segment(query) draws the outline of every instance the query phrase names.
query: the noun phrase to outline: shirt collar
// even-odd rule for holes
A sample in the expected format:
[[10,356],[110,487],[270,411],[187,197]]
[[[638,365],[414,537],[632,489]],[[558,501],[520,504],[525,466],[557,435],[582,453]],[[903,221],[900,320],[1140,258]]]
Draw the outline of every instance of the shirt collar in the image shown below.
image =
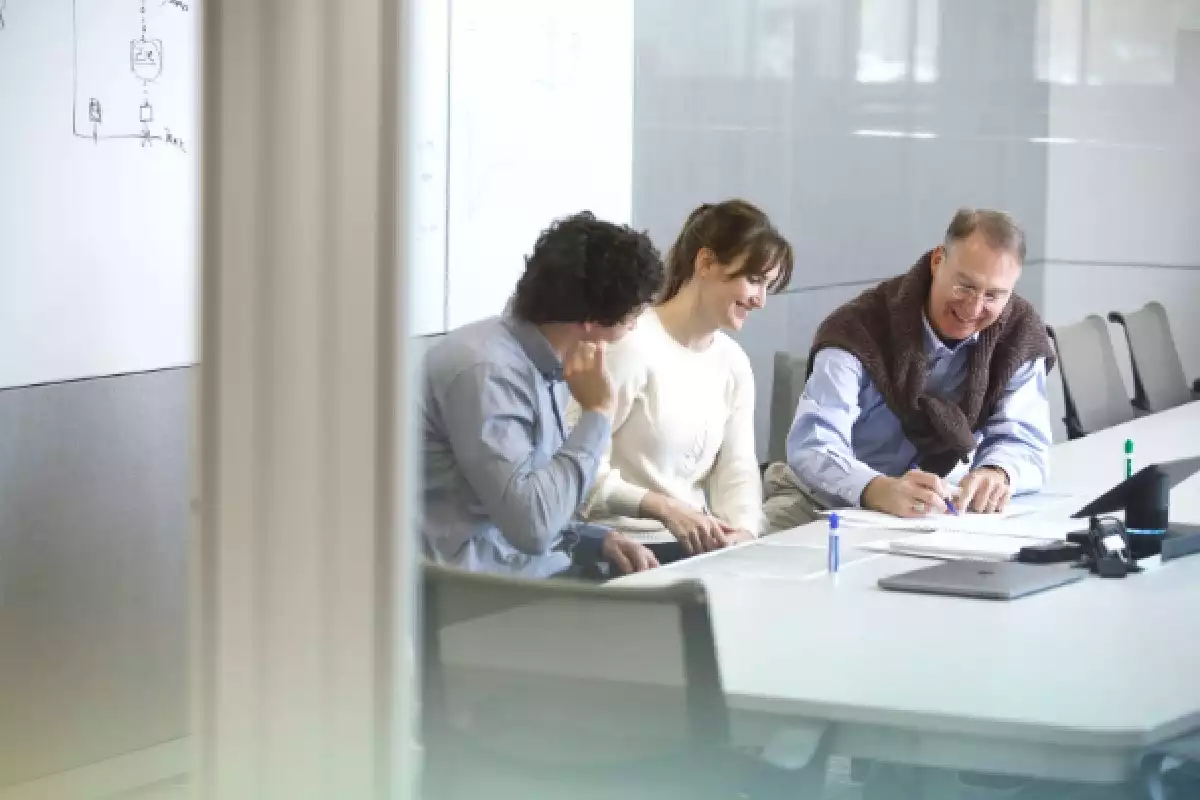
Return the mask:
[[529,359],[543,376],[549,380],[561,380],[563,375],[563,364],[551,345],[535,324],[510,316],[503,317],[503,323],[519,343]]
[[952,348],[946,345],[933,328],[926,314],[923,311],[922,316],[925,334],[925,351],[927,356],[942,353],[954,354],[964,347],[976,343],[980,335],[978,331]]

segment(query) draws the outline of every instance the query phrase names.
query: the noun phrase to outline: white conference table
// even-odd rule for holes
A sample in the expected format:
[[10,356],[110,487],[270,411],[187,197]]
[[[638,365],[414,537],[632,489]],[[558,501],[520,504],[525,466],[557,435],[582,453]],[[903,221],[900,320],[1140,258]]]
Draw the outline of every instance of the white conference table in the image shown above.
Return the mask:
[[[651,585],[686,578],[701,578],[708,590],[723,682],[733,713],[831,731],[833,752],[902,763],[1092,782],[1128,780],[1145,748],[1200,728],[1200,555],[1162,564],[1122,580],[1087,576],[1082,582],[1007,603],[887,592],[876,587],[877,578],[922,566],[922,560],[857,551],[853,544],[897,537],[894,531],[843,528],[843,567],[835,577],[825,573],[826,524],[817,523],[613,582],[618,585]],[[1079,498],[1046,515],[1065,517],[1124,478],[1123,443],[1134,438],[1136,466],[1200,454],[1200,403],[1193,403],[1053,447],[1049,491]],[[1172,495],[1172,520],[1200,522],[1200,475],[1177,486]]]

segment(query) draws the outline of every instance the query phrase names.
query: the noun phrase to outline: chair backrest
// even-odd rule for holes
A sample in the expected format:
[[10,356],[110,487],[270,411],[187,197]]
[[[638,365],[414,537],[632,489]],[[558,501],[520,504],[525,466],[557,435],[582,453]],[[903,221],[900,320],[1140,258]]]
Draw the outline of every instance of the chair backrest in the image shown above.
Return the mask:
[[1097,315],[1090,315],[1077,323],[1049,328],[1058,355],[1067,412],[1066,422],[1069,435],[1074,438],[1122,423],[1135,417],[1134,408],[1127,394],[1118,369],[1115,354],[1105,321]]
[[785,351],[777,351],[774,360],[770,409],[767,459],[769,463],[786,461],[786,439],[794,419],[799,399],[805,386],[808,361],[806,357],[794,355]]
[[[688,581],[657,588],[619,588],[581,582],[537,581],[469,573],[432,565],[423,566],[422,664],[425,797],[508,797],[689,796],[704,786],[704,775],[729,739],[727,710],[721,684],[704,585]],[[624,785],[621,793],[613,794],[613,785]]]
[[1129,313],[1111,312],[1108,319],[1123,326],[1129,348],[1135,387],[1135,405],[1146,411],[1155,412],[1175,407],[1193,399],[1171,331],[1165,309],[1160,302],[1150,302],[1137,311]]

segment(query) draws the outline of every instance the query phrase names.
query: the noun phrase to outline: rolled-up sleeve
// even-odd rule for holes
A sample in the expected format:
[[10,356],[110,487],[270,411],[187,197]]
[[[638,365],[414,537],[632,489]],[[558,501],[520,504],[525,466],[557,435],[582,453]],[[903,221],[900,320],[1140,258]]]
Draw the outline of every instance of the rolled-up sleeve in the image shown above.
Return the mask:
[[1044,360],[1040,358],[1025,364],[1014,374],[994,412],[984,425],[974,459],[974,467],[994,466],[1002,469],[1008,474],[1013,494],[1029,493],[1040,490],[1048,478],[1050,444],[1052,439],[1047,388],[1047,377]]
[[788,436],[786,449],[789,466],[806,486],[831,505],[859,505],[864,488],[881,473],[855,458],[852,447],[852,429],[860,414],[859,399],[863,384],[864,369],[857,358],[842,349],[825,347],[815,356],[810,376],[799,401],[797,411]]
[[535,468],[534,463],[537,397],[535,385],[526,385],[513,375],[486,365],[477,365],[458,374],[446,389],[442,402],[447,418],[454,421],[447,432],[456,460],[492,522],[515,548],[532,556],[550,551],[568,527],[590,488],[612,430],[605,415],[583,411],[565,442],[543,467]]

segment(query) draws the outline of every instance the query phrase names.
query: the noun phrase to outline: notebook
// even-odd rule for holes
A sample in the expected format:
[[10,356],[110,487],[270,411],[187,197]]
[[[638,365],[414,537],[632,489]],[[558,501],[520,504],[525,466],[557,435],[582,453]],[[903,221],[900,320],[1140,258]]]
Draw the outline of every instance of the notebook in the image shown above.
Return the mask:
[[1053,539],[1037,539],[1003,535],[946,531],[919,534],[894,540],[863,544],[859,548],[875,552],[949,560],[969,559],[993,561],[1002,561],[1014,559],[1022,547],[1048,543]]

